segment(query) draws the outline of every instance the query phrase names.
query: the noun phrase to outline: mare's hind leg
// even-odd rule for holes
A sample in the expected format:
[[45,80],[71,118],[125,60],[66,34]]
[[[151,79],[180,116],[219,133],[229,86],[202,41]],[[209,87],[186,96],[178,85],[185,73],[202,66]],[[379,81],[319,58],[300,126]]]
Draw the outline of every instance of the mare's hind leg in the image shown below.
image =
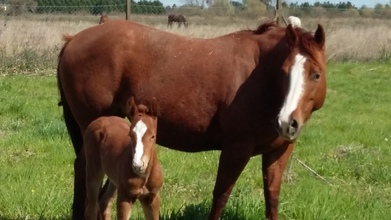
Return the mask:
[[213,202],[210,214],[208,220],[218,220],[225,205],[238,178],[251,157],[253,152],[254,147],[252,143],[240,142],[236,143],[224,144],[221,152],[218,170],[217,177],[213,193]]
[[264,191],[266,207],[266,215],[267,219],[272,220],[278,219],[278,206],[279,196],[282,178],[284,170],[292,152],[294,144],[285,143],[286,144],[272,151],[263,154],[262,159],[262,166],[264,187]]
[[102,194],[99,202],[100,212],[100,218],[106,220],[110,220],[111,218],[111,214],[112,206],[117,188],[115,185],[108,180],[106,182],[107,186]]
[[73,116],[71,111],[66,101],[62,100],[60,104],[63,106],[63,115],[66,126],[74,148],[75,152],[76,158],[74,162],[74,194],[72,208],[72,219],[77,220],[83,220],[84,216],[86,194],[85,171],[85,163],[84,154],[82,149],[83,145],[83,137],[80,129],[78,124]]
[[[85,166],[85,159],[84,154],[80,155],[79,153],[74,161],[74,195],[72,209],[72,219],[77,220],[82,220],[84,216],[86,199],[86,182],[85,175],[86,177]],[[83,150],[79,151],[82,152]]]

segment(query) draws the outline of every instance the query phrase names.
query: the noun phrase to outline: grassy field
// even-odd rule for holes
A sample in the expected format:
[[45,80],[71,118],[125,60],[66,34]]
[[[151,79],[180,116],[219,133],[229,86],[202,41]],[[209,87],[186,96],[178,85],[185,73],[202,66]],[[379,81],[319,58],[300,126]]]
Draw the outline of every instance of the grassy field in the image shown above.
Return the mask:
[[[305,28],[313,31],[319,22],[327,29],[327,57],[331,62],[328,66],[328,96],[324,107],[313,115],[297,143],[292,164],[292,182],[283,183],[279,210],[281,219],[311,220],[316,219],[388,219],[391,214],[391,122],[390,118],[391,100],[391,24],[388,20],[370,19],[302,19]],[[73,192],[73,163],[74,155],[59,108],[55,76],[56,57],[62,44],[61,34],[68,33],[74,34],[97,23],[99,18],[91,16],[80,16],[45,15],[29,17],[14,17],[7,21],[7,27],[0,26],[0,177],[0,219],[69,219]],[[195,153],[183,153],[159,147],[159,155],[164,171],[165,181],[162,194],[161,220],[193,220],[205,219],[209,211],[216,172],[219,152]],[[260,157],[254,157],[241,175],[224,212],[222,220],[258,220],[264,218],[264,205]],[[199,17],[191,17],[188,29],[167,29],[164,16],[132,16],[131,19],[167,31],[192,37],[209,38],[242,29],[254,28],[268,18],[263,17],[256,20],[245,20],[238,18],[215,18],[210,20]],[[300,164],[299,159],[327,180],[321,180]],[[132,216],[136,219],[143,219],[140,207],[137,203]],[[349,63],[333,63],[336,61],[349,61]],[[124,19],[113,15],[111,19]]]
[[[320,111],[315,113],[305,128],[294,152],[295,157],[312,168],[328,182],[318,178],[296,160],[292,164],[293,182],[283,182],[279,211],[281,219],[311,220],[316,219],[388,219],[391,215],[391,122],[390,117],[391,101],[391,62],[374,62],[370,63],[360,63],[328,64],[328,95],[325,105]],[[69,219],[73,190],[73,164],[74,154],[61,115],[61,109],[57,107],[58,97],[54,70],[46,70],[38,74],[22,75],[8,75],[0,77],[0,181],[0,219]],[[165,180],[162,192],[161,218],[165,220],[188,219],[205,219],[209,211],[217,166],[219,152],[196,153],[192,154],[179,152],[159,147],[159,155],[164,171]],[[221,219],[230,220],[251,219],[258,220],[264,218],[264,204],[261,173],[261,157],[254,157],[243,172],[233,192]],[[140,207],[138,203],[133,210],[133,218],[143,219]]]

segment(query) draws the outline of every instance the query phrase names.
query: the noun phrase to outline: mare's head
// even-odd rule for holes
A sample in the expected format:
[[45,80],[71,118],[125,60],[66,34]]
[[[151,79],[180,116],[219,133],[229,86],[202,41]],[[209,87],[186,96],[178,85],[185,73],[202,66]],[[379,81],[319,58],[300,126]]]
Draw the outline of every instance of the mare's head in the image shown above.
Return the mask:
[[132,167],[134,172],[139,175],[144,175],[150,162],[154,157],[156,145],[157,122],[157,118],[159,111],[156,99],[154,99],[151,103],[143,104],[136,104],[133,97],[131,97],[128,102],[126,108],[127,116],[131,122],[130,129],[131,143],[133,159],[132,163]]
[[283,69],[286,81],[284,90],[285,98],[277,119],[277,129],[281,137],[288,140],[295,140],[299,135],[303,125],[310,117],[312,112],[321,108],[325,100],[326,92],[326,71],[325,48],[325,33],[322,26],[318,25],[317,29],[314,34],[307,32],[300,28],[294,28],[289,24],[285,31],[286,40],[291,50],[289,55],[283,65]]

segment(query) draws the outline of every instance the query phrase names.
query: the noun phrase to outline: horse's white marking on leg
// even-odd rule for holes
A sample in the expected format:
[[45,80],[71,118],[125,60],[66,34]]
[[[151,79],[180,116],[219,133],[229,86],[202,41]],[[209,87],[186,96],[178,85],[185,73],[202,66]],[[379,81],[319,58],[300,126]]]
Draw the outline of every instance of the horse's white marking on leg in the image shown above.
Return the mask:
[[284,132],[289,124],[291,113],[296,109],[301,98],[304,90],[304,65],[306,58],[300,54],[295,55],[295,61],[291,68],[290,75],[290,81],[288,94],[285,99],[283,106],[280,112],[278,121]]

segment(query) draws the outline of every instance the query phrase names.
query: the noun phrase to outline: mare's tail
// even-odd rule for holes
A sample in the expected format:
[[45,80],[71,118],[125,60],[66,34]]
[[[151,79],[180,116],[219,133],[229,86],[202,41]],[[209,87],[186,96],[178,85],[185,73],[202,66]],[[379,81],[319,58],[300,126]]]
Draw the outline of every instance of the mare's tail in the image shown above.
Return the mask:
[[[60,66],[62,56],[67,45],[72,39],[73,37],[69,35],[64,35],[63,37],[66,42],[61,50],[58,58],[57,75],[57,85],[59,90],[60,96],[60,100],[58,104],[58,106],[62,106],[63,108],[63,115],[65,123],[75,151],[75,154],[78,155],[78,154],[82,148],[83,143],[83,139],[80,128],[79,127],[70,109],[64,94],[64,92],[60,78],[60,72],[61,71]],[[62,74],[67,74],[65,73],[61,73]]]
[[62,72],[61,66],[61,60],[63,56],[64,51],[67,45],[72,39],[73,37],[69,35],[66,35],[63,37],[66,42],[63,47],[60,53],[58,58],[57,75],[57,85],[59,90],[60,96],[60,100],[58,105],[63,107],[63,115],[67,130],[72,142],[76,157],[74,164],[74,195],[72,209],[72,219],[84,219],[84,208],[86,195],[85,176],[85,165],[84,154],[82,150],[83,144],[83,137],[80,128],[73,115],[70,108],[65,96],[63,86],[61,82],[60,74],[67,74],[66,72]]

